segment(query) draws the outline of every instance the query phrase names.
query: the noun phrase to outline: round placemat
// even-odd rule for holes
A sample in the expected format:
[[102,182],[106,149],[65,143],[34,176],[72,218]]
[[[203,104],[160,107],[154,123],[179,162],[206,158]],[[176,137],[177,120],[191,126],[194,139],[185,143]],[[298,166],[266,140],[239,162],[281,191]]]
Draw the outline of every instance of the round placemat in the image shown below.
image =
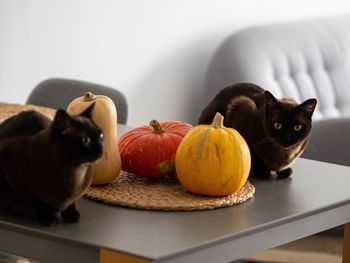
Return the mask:
[[[208,197],[192,194],[186,191],[178,181],[176,177],[167,177],[156,179],[150,179],[130,174],[122,171],[115,181],[105,186],[90,187],[85,196],[90,199],[108,204],[134,208],[152,210],[183,211],[212,209],[221,207],[230,206],[241,203],[249,199],[254,195],[255,189],[253,185],[248,182],[244,185],[240,191],[229,196],[223,197]],[[0,123],[6,119],[22,111],[31,110],[35,110],[40,112],[51,118],[55,115],[56,110],[40,106],[0,103]]]
[[242,203],[252,197],[255,191],[254,187],[251,183],[247,182],[239,192],[225,197],[209,197],[192,194],[185,190],[176,177],[166,177],[155,179],[151,179],[138,176],[122,171],[120,175],[110,184],[102,186],[91,186],[84,196],[90,199],[104,203],[114,205],[135,208],[139,209],[154,210],[179,211],[202,210],[224,207]]

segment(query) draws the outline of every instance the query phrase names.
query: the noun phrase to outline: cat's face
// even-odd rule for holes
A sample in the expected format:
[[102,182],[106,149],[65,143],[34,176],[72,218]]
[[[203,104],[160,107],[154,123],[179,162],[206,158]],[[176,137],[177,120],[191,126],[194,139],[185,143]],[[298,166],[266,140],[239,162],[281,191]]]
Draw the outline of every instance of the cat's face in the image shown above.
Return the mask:
[[[103,151],[103,135],[102,130],[93,123],[88,117],[90,113],[86,111],[77,116],[70,116],[63,110],[58,110],[53,123],[53,136],[58,143],[72,159],[80,163],[89,162],[93,162],[102,157]],[[89,109],[91,113],[91,109]]]
[[265,94],[266,104],[266,112],[264,126],[266,134],[272,139],[284,147],[287,148],[296,144],[304,140],[309,135],[312,125],[312,121],[311,119],[317,103],[317,99],[310,99],[305,101],[299,105],[291,101],[285,100],[278,100],[270,93],[266,90]]

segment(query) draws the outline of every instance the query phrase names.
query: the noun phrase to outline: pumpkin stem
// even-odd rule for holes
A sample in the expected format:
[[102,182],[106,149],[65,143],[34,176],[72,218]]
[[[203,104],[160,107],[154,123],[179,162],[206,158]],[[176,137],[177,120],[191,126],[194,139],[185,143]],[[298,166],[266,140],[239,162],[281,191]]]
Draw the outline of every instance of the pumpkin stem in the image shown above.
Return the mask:
[[214,117],[213,122],[212,120],[211,126],[215,128],[224,128],[224,124],[223,123],[224,119],[223,115],[222,115],[218,112],[217,112]]
[[83,98],[84,103],[85,102],[89,102],[92,101],[96,99],[96,95],[94,95],[94,94],[90,92],[86,92]]
[[156,134],[160,134],[166,131],[161,127],[160,123],[156,120],[151,120],[149,124],[153,127],[154,131]]

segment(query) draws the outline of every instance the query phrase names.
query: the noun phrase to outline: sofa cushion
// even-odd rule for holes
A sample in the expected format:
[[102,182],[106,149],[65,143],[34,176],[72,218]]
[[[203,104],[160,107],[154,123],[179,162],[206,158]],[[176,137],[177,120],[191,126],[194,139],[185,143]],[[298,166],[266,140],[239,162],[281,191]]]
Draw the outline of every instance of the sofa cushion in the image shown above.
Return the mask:
[[234,34],[225,40],[217,51],[208,70],[205,99],[203,106],[211,100],[220,89],[237,82],[252,82],[269,90],[278,97],[291,97],[299,101],[315,96],[318,100],[318,105],[314,118],[319,119],[350,116],[350,67],[350,15],[331,18],[275,24],[250,28]]

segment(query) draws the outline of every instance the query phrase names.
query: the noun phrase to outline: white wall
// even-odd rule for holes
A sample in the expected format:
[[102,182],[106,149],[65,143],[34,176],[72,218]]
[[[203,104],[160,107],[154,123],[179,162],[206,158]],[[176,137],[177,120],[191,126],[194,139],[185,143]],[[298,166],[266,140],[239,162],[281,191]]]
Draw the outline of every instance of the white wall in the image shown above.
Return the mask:
[[122,91],[127,97],[130,109],[129,124],[134,125],[143,124],[154,118],[162,120],[182,120],[195,123],[201,108],[200,101],[207,66],[217,46],[228,35],[251,25],[304,18],[310,18],[350,12],[350,2],[335,0],[295,0],[291,1],[275,0],[256,1],[252,0],[134,0],[59,0],[55,1],[41,0],[0,0],[0,101],[24,103],[32,88],[41,80],[52,77],[62,77],[80,79],[112,86]]

